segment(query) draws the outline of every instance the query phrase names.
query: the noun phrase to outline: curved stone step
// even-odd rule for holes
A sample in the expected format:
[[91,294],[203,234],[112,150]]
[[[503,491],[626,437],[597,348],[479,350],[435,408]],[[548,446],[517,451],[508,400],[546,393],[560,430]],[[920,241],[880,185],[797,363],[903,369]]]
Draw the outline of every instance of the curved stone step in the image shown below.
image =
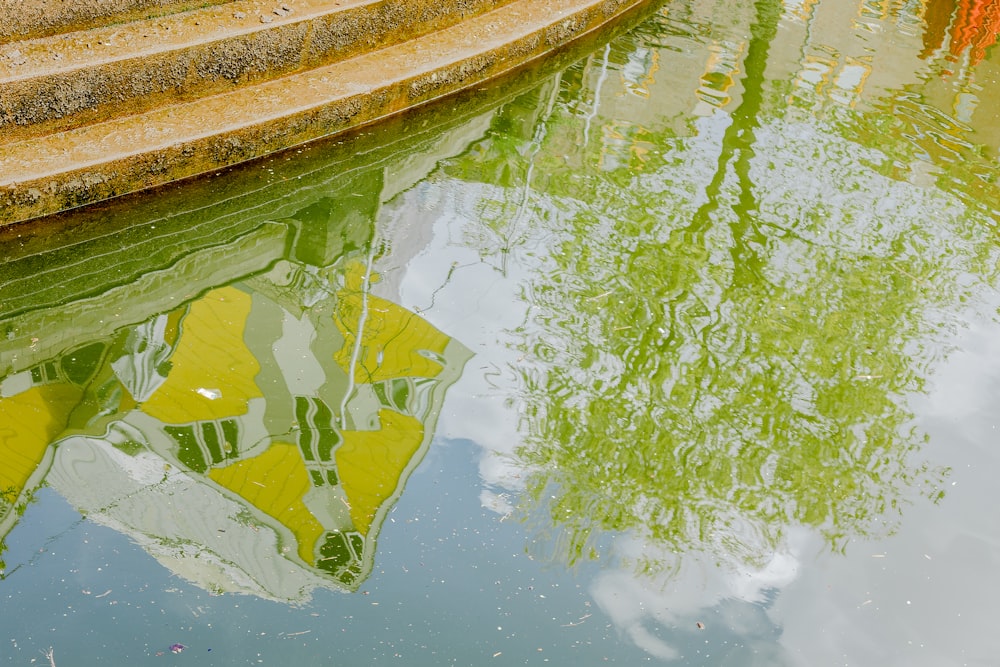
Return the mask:
[[408,40],[493,9],[511,0],[286,0],[262,4],[257,0],[239,0],[219,6],[211,6],[169,16],[8,44],[0,48],[0,141],[22,139],[130,113],[139,113],[167,103],[224,92],[238,86],[274,78]]
[[147,18],[158,17],[202,7],[211,4],[222,4],[232,0],[72,0],[0,0],[0,43],[57,34]]
[[466,19],[458,25],[332,64],[219,94],[151,109],[145,112],[0,146],[0,224],[26,220],[219,169],[375,121],[501,75],[563,47],[586,34],[655,3],[646,0],[514,0],[493,11]]

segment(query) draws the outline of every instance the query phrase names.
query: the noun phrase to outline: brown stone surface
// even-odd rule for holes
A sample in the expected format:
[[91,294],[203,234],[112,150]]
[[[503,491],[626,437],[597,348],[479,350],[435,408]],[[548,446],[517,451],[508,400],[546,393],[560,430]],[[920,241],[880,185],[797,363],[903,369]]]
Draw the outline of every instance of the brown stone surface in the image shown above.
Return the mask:
[[[93,30],[0,46],[0,141],[35,136],[128,113],[139,113],[171,101],[191,99],[330,62],[406,40],[496,8],[508,0],[289,0],[262,4],[257,0],[243,0],[159,19],[140,21]],[[265,25],[260,22],[261,15],[273,19]]]
[[57,34],[70,31],[87,29],[111,23],[118,24],[128,21],[155,16],[162,16],[212,4],[223,4],[226,0],[0,0],[0,43],[21,39]]
[[651,3],[643,0],[516,0],[493,11],[464,19],[461,24],[341,61],[202,98],[155,107],[141,114],[124,116],[53,134],[0,145],[0,224],[21,221],[208,172],[362,125],[496,77],[563,47],[574,40]]

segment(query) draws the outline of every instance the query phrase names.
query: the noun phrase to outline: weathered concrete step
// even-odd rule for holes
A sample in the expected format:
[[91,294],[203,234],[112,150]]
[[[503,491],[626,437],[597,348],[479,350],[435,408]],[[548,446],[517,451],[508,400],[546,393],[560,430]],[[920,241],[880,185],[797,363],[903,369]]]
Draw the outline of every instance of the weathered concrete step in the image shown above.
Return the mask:
[[0,43],[50,35],[159,16],[163,16],[202,7],[211,4],[222,4],[231,0],[5,0],[0,0]]
[[233,88],[317,66],[407,40],[497,8],[511,0],[288,0],[263,3],[258,0],[240,0],[156,19],[136,21],[103,28],[13,43],[0,48],[0,141],[22,139],[131,113],[139,113],[167,103],[228,91]]
[[652,3],[647,0],[515,0],[489,13],[465,20],[459,25],[333,64],[205,98],[154,109],[144,113],[8,144],[0,152],[0,225],[30,219],[212,171],[362,125],[504,74]]

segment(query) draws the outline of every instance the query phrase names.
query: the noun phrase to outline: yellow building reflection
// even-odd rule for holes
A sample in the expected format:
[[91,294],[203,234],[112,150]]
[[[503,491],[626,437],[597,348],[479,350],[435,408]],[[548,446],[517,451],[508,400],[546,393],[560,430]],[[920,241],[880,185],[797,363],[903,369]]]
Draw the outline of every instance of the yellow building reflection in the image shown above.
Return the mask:
[[242,592],[285,601],[304,601],[315,586],[355,590],[372,570],[379,529],[428,448],[445,391],[459,376],[471,352],[415,314],[370,290],[379,280],[364,261],[351,260],[323,269],[282,259],[264,274],[210,290],[181,307],[120,331],[109,343],[89,344],[0,382],[0,517],[3,536],[17,520],[18,510],[43,477],[85,515],[128,534],[172,570],[214,592]]

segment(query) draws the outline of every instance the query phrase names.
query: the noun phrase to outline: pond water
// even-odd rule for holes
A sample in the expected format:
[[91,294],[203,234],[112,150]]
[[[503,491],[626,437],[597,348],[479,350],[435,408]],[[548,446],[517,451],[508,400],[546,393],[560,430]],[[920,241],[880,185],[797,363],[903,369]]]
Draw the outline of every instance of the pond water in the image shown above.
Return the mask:
[[532,70],[359,133],[183,185],[0,233],[0,664],[117,665],[377,664],[994,665],[1000,655],[1000,484],[996,404],[1000,404],[1000,48],[1000,3],[994,0],[675,2],[656,4],[640,21]]

